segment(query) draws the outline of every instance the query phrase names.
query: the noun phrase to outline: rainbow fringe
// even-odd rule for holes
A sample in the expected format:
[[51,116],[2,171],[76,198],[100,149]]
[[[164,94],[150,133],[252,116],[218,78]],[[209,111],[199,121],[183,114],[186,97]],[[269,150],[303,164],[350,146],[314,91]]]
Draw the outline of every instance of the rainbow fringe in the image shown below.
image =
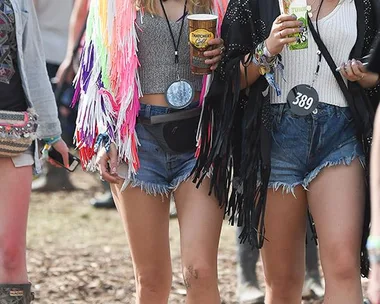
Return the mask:
[[[136,24],[137,11],[132,1],[118,0],[91,0],[84,47],[79,70],[74,82],[76,88],[73,100],[73,105],[79,102],[77,124],[75,135],[75,142],[79,149],[83,167],[90,171],[96,171],[96,152],[94,148],[98,134],[107,133],[118,148],[119,159],[129,164],[127,179],[139,169],[139,161],[137,151],[139,143],[135,130],[136,120],[139,110],[139,100],[142,95],[138,72],[139,63],[138,56],[138,42]],[[221,21],[228,4],[228,0],[213,0],[214,13],[219,15]],[[211,77],[205,77],[201,101],[207,93],[207,88]],[[220,21],[217,29],[220,31]]]

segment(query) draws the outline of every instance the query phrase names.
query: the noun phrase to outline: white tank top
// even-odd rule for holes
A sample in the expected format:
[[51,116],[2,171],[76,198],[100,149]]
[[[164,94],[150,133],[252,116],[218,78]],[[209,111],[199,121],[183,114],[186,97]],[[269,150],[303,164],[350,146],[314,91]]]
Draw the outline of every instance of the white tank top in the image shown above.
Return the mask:
[[[347,61],[357,39],[357,14],[355,2],[351,0],[342,0],[330,14],[318,21],[318,25],[321,38],[329,51],[337,66]],[[307,84],[311,86],[318,63],[317,47],[309,28],[309,45],[307,49],[290,51],[286,46],[282,54],[283,63],[285,67],[284,72],[284,80],[281,75],[277,70],[275,77],[282,91],[282,95],[278,97],[272,88],[271,91],[271,104],[286,103],[286,99],[289,92],[293,87],[299,84]],[[324,58],[322,58],[319,74],[314,84],[314,88],[318,91],[320,102],[347,108],[347,103],[335,79],[329,66]],[[316,22],[313,23],[316,28]]]

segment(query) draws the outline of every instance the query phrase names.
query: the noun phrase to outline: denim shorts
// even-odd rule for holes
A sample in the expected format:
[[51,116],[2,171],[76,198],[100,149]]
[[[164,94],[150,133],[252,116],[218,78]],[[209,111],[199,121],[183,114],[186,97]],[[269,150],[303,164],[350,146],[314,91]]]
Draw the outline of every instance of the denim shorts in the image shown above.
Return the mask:
[[[139,187],[145,192],[150,195],[168,195],[178,187],[183,182],[188,180],[195,165],[196,161],[194,152],[180,153],[168,153],[162,150],[155,138],[146,130],[142,124],[137,123],[135,128],[140,144],[138,150],[138,154],[140,163],[140,167],[136,175],[129,180],[126,179],[127,173],[127,164],[123,163],[118,167],[118,175],[126,180],[125,181],[122,190],[128,186]],[[177,111],[167,107],[155,106],[151,105],[141,104],[139,114],[140,117],[147,118],[153,116],[165,114]],[[198,103],[192,103],[187,109],[196,107]]]
[[317,113],[306,116],[297,116],[291,112],[288,105],[272,105],[272,113],[274,114],[272,136],[271,167],[271,172],[269,184],[269,188],[276,190],[281,188],[287,193],[293,193],[296,186],[301,185],[306,189],[313,180],[323,168],[339,165],[349,165],[353,160],[357,158],[364,164],[364,154],[361,145],[356,136],[356,132],[350,109],[347,107],[339,107],[323,103],[319,103]]

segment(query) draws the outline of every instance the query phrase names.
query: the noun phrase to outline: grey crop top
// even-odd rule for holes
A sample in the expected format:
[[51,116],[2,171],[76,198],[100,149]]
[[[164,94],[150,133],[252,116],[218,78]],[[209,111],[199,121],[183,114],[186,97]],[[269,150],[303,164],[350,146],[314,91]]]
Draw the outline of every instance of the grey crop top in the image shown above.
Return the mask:
[[[138,13],[137,20],[138,50],[138,55],[141,66],[139,69],[140,80],[143,94],[159,94],[164,93],[167,88],[176,78],[175,58],[174,54],[175,50],[168,26],[167,21],[163,18],[159,16],[153,16],[145,13],[143,17]],[[202,90],[202,76],[192,74],[190,70],[190,47],[188,41],[188,25],[186,19],[179,47],[179,73],[180,77],[191,82],[196,92]],[[181,21],[175,22],[170,22],[174,36],[177,42],[181,26]]]

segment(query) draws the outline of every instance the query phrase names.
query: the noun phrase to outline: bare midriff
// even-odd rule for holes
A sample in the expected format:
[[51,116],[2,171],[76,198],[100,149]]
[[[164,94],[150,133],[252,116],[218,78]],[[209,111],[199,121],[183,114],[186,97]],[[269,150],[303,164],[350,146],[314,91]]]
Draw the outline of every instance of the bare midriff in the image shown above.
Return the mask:
[[[167,107],[169,106],[165,98],[165,95],[163,94],[147,94],[140,98],[140,102],[143,104],[147,104],[157,106]],[[193,102],[195,102],[199,101],[200,93],[201,92],[195,92],[193,100]]]

